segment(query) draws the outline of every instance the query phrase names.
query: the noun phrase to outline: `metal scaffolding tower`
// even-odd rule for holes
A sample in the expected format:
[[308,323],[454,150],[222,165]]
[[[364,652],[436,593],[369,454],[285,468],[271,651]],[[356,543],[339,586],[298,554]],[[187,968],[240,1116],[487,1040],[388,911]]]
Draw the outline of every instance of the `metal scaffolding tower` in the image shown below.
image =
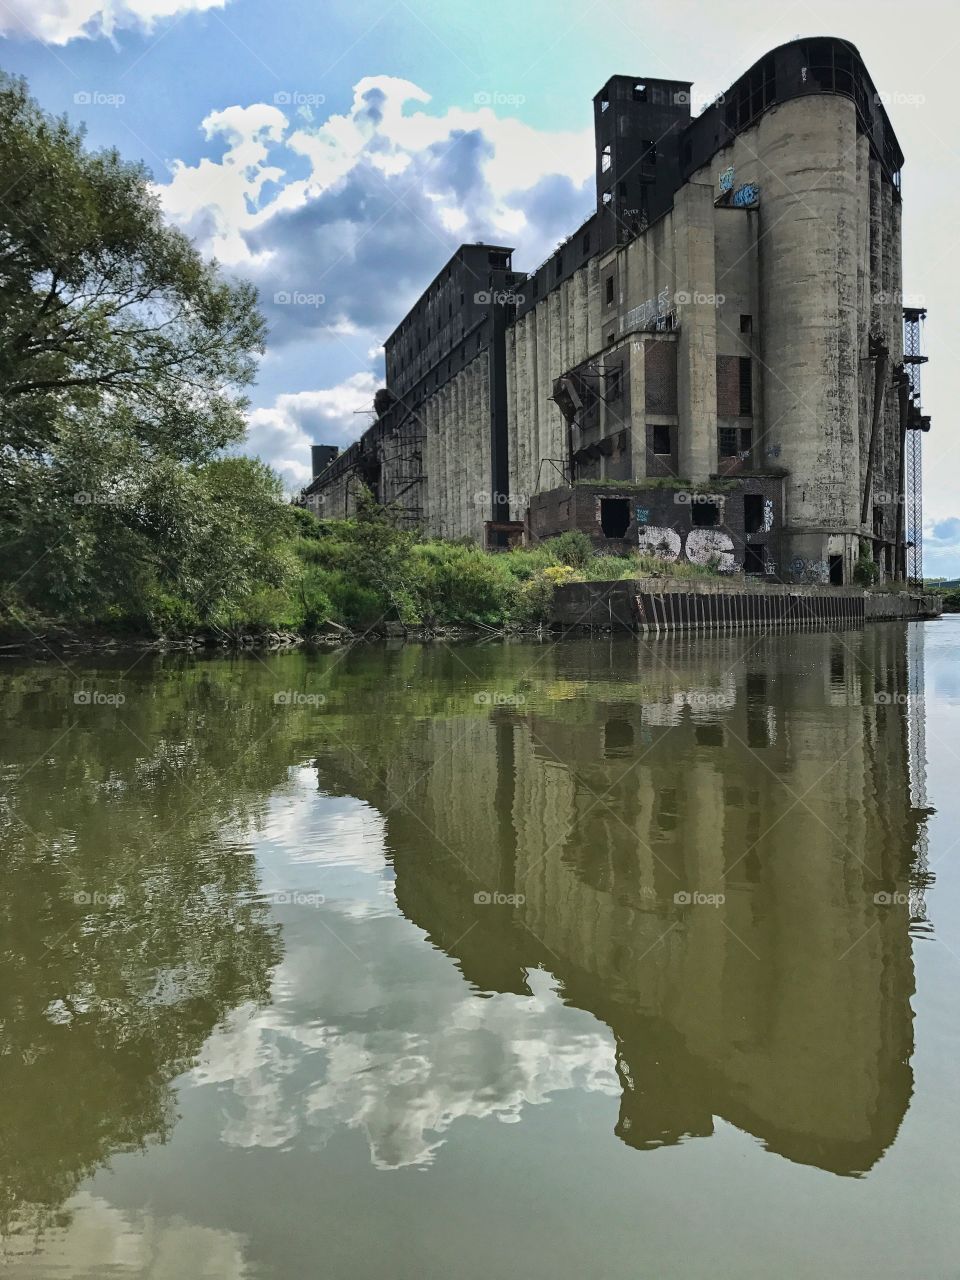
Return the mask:
[[926,316],[926,308],[903,308],[904,337],[904,364],[909,382],[909,398],[905,437],[905,499],[906,577],[909,584],[923,586],[922,461],[922,433],[930,429],[930,419],[921,413],[921,366],[928,360],[922,353],[922,323]]

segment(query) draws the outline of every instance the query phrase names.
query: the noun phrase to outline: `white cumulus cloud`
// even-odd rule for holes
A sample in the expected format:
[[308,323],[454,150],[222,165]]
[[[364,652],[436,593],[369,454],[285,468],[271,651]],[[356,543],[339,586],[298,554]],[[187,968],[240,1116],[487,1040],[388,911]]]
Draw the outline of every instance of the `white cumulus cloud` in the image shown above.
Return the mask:
[[0,35],[37,39],[52,44],[63,45],[76,38],[112,37],[118,29],[137,28],[149,31],[161,20],[191,12],[223,7],[228,0],[5,0],[0,7]]

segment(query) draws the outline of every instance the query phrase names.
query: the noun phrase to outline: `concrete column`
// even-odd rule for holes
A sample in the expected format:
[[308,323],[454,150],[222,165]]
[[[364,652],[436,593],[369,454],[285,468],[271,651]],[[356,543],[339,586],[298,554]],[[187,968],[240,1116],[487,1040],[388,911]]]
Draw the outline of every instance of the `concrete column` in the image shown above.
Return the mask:
[[[717,292],[714,241],[713,189],[709,186],[689,183],[677,193],[674,207],[677,289],[690,295],[691,300],[680,307],[680,334],[678,356],[678,403],[679,425],[678,458],[680,475],[694,482],[705,480],[716,470],[717,446],[716,356],[717,350],[717,308],[713,299]],[[692,301],[695,295],[709,300]]]

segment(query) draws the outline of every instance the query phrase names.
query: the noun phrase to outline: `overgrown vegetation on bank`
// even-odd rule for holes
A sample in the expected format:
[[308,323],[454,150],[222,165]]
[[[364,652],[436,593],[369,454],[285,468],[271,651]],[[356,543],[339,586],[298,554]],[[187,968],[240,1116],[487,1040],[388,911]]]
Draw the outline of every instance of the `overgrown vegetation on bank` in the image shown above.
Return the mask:
[[[43,558],[17,587],[17,604],[5,619],[5,632],[19,635],[56,626],[175,636],[203,632],[229,637],[273,631],[291,631],[310,636],[334,624],[358,633],[382,631],[389,622],[422,627],[523,628],[549,621],[552,593],[558,583],[587,579],[611,580],[650,574],[701,578],[712,571],[686,564],[668,566],[650,556],[596,556],[587,536],[571,531],[532,548],[492,554],[471,543],[430,540],[398,527],[393,514],[362,494],[356,518],[325,521],[283,502],[278,481],[262,464],[228,458],[195,472],[188,470],[161,495],[130,495],[130,502],[84,503],[66,549],[70,561]],[[154,502],[166,511],[165,561],[139,524],[148,517],[155,528]],[[191,522],[191,498],[199,503]]]

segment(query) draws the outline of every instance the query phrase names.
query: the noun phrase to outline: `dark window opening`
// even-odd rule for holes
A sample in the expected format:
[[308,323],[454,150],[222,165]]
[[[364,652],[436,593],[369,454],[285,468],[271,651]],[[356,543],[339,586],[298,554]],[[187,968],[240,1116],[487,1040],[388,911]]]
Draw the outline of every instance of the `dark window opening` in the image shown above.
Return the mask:
[[840,645],[834,644],[831,649],[830,664],[830,684],[842,686],[845,684],[845,673],[844,652]]
[[615,331],[611,330],[606,336],[606,345],[612,345],[615,341]]
[[611,401],[619,399],[621,395],[622,385],[622,366],[616,365],[606,370],[606,378],[607,400]]
[[829,574],[830,584],[839,586],[843,585],[844,579],[843,555],[831,555],[829,558]]
[[604,535],[609,538],[623,538],[630,523],[630,510],[628,500],[623,498],[600,498],[600,519],[601,529]]
[[739,406],[741,415],[750,416],[753,412],[752,389],[752,360],[748,357],[740,357],[739,362]]
[[749,334],[752,333],[753,329],[752,315],[746,314],[740,314],[740,329],[741,333]]
[[768,692],[768,683],[766,671],[753,670],[746,673],[745,692],[748,703],[753,702],[759,702],[766,703]]
[[640,102],[647,102],[647,87],[645,83],[638,82],[633,85],[633,100]]
[[614,300],[614,282],[613,275],[607,278],[605,285],[605,294],[607,306],[608,305],[612,304]]
[[764,548],[763,544],[747,544],[745,549],[744,572],[748,574],[764,574]]
[[605,88],[602,92],[600,100],[600,106],[601,112],[607,111],[609,107],[609,91]]
[[738,435],[736,428],[719,428],[719,456],[723,458],[731,457],[735,457],[737,453]]
[[612,165],[612,153],[610,144],[606,144],[601,151],[601,172],[608,172]]
[[508,269],[509,265],[509,255],[504,253],[490,252],[488,255],[488,264],[497,269]]
[[563,268],[562,255],[558,254],[555,263],[555,274],[558,279],[561,276]]
[[718,724],[702,724],[695,727],[695,740],[697,745],[711,747],[724,747],[724,736],[723,727]]
[[582,247],[582,251],[584,254],[588,254],[590,250],[590,236],[589,231],[583,234]]
[[759,494],[745,494],[743,499],[744,507],[744,527],[747,534],[755,533],[761,530],[763,526],[764,502],[763,496]]
[[709,500],[705,501],[696,496],[692,504],[692,524],[697,527],[713,527],[720,524],[718,503]]
[[632,749],[634,744],[634,730],[629,721],[622,719],[611,719],[604,725],[604,753],[606,757],[627,755]]
[[670,831],[676,829],[678,817],[678,800],[676,788],[662,788],[659,793],[655,816],[658,827],[662,831]]
[[652,429],[652,446],[654,455],[669,455],[672,453],[671,442],[671,431],[669,426],[665,425],[655,425]]

